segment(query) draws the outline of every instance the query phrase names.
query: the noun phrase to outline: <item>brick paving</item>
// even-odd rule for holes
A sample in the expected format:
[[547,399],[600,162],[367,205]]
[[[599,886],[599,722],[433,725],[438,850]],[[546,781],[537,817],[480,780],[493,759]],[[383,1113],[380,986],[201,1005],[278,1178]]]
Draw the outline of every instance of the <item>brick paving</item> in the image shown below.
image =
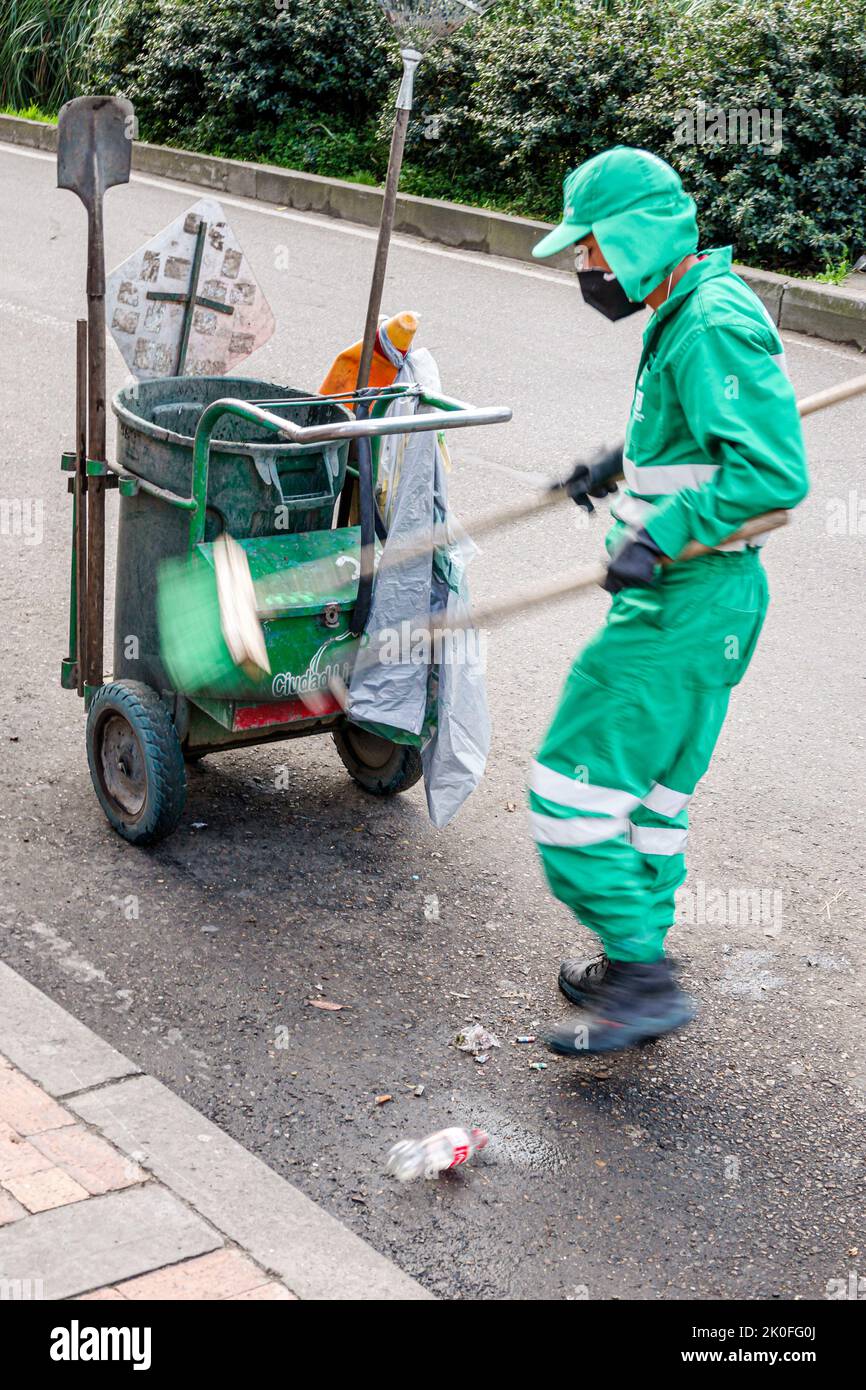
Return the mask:
[[142,1276],[80,1296],[80,1301],[110,1299],[138,1300],[145,1299],[172,1300],[197,1299],[214,1300],[257,1299],[291,1300],[293,1296],[282,1284],[267,1278],[253,1262],[239,1251],[227,1248],[163,1268]]
[[[56,1296],[87,1300],[291,1300],[295,1297],[283,1283],[267,1274],[246,1254],[223,1243],[222,1238],[197,1221],[195,1233],[188,1229],[189,1214],[183,1204],[147,1171],[91,1130],[0,1054],[0,1299],[17,1297],[16,1287],[44,1286],[46,1297],[51,1297],[53,1270],[27,1267],[57,1247],[60,1262],[63,1242],[53,1239],[62,1208],[81,1207],[73,1229],[90,1228],[92,1253],[79,1279],[91,1286],[77,1292],[66,1265],[55,1281],[64,1291]],[[177,1216],[178,1242],[175,1253],[216,1244],[219,1248],[166,1262],[165,1211]],[[152,1231],[141,1229],[140,1212],[151,1212]],[[141,1188],[142,1200],[133,1194],[131,1209],[122,1193]],[[148,1191],[161,1199],[154,1204],[143,1200]],[[103,1285],[97,1281],[101,1262],[105,1268]],[[104,1253],[100,1244],[100,1224],[104,1229]],[[135,1277],[117,1279],[119,1270]]]

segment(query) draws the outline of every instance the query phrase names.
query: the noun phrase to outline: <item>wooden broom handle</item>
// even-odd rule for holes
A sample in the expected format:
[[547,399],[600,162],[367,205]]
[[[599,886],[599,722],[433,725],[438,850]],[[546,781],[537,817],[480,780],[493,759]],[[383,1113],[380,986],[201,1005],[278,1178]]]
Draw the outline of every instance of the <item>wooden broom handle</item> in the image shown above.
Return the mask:
[[[564,489],[553,486],[538,497],[509,504],[481,515],[475,520],[465,524],[465,529],[471,537],[476,538],[510,524],[524,519],[564,500],[567,496]],[[797,402],[798,414],[803,417],[866,393],[866,375],[862,375],[816,393]],[[760,534],[760,529],[752,531],[748,535]],[[756,518],[756,525],[763,522],[763,518]],[[764,526],[764,530],[775,529],[770,526]],[[785,524],[777,521],[776,525]]]
[[[475,610],[464,625],[480,628],[532,607],[571,595],[584,589],[603,584],[607,571],[606,563],[598,563],[577,572],[572,572],[535,589],[523,590],[508,599]],[[676,559],[666,557],[661,563],[668,566],[706,554],[717,552],[743,540],[748,540],[786,525],[790,514],[784,510],[775,510],[751,519],[717,546],[706,546],[694,541],[690,542]]]

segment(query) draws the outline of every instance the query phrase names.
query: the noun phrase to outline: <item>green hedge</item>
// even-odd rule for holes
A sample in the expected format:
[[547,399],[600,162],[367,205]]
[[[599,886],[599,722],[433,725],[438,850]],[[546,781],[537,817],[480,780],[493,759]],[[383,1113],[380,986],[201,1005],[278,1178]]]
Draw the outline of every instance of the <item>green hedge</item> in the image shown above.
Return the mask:
[[390,28],[376,0],[351,0],[344,5],[322,0],[166,0],[125,0],[119,16],[97,37],[87,75],[90,85],[127,94],[135,103],[142,138],[240,158],[250,158],[372,183],[383,176],[388,151],[377,133],[377,119],[386,102],[399,62],[393,51]]
[[[675,164],[698,201],[704,244],[734,241],[739,259],[770,267],[812,270],[866,249],[866,2],[849,0],[844,14],[835,0],[779,0],[679,14],[670,4],[623,5],[605,13],[590,5],[549,5],[514,0],[505,23],[480,25],[475,44],[463,37],[420,79],[419,108],[423,119],[442,112],[437,140],[424,140],[424,120],[415,123],[408,152],[431,189],[450,178],[455,195],[468,202],[490,194],[524,212],[554,218],[559,210],[558,185],[565,172],[581,159],[618,142],[647,147]],[[677,112],[701,102],[724,108],[782,110],[782,148],[776,155],[760,145],[676,144]]]
[[[405,190],[554,219],[559,214],[561,178],[575,163],[616,142],[644,145],[671,160],[698,200],[704,244],[733,241],[742,261],[811,273],[866,251],[866,0],[705,0],[500,0],[495,10],[431,53],[418,71],[416,116],[411,123],[402,186]],[[361,180],[380,180],[385,169],[393,94],[399,71],[398,46],[376,0],[105,0],[101,6],[66,0],[66,10],[95,11],[92,38],[66,87],[122,91],[135,102],[143,138]],[[726,108],[782,108],[782,148],[774,153],[759,145],[676,143],[677,112],[701,102]],[[35,72],[57,46],[55,21],[41,53],[29,46],[27,100],[50,104]],[[6,0],[15,10],[49,8],[57,16],[62,0]],[[11,43],[6,15],[0,17],[0,52]]]

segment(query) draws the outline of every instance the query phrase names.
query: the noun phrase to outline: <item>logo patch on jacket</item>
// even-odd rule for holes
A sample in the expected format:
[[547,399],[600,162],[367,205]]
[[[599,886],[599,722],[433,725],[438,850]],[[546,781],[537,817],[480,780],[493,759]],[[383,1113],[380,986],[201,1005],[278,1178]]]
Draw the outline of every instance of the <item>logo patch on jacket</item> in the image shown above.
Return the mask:
[[642,385],[645,373],[642,371],[639,377],[636,385],[632,413],[634,419],[641,422],[644,420],[643,409],[644,393],[642,389]]

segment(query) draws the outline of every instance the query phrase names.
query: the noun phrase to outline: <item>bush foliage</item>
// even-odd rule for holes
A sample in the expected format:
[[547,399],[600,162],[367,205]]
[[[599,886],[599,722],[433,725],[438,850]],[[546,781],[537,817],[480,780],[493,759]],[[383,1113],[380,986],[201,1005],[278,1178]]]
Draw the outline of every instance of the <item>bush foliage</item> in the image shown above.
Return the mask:
[[99,29],[111,25],[118,7],[126,0],[0,0],[0,106],[22,110],[32,107],[54,110],[78,90],[78,83],[88,63],[93,39]]

